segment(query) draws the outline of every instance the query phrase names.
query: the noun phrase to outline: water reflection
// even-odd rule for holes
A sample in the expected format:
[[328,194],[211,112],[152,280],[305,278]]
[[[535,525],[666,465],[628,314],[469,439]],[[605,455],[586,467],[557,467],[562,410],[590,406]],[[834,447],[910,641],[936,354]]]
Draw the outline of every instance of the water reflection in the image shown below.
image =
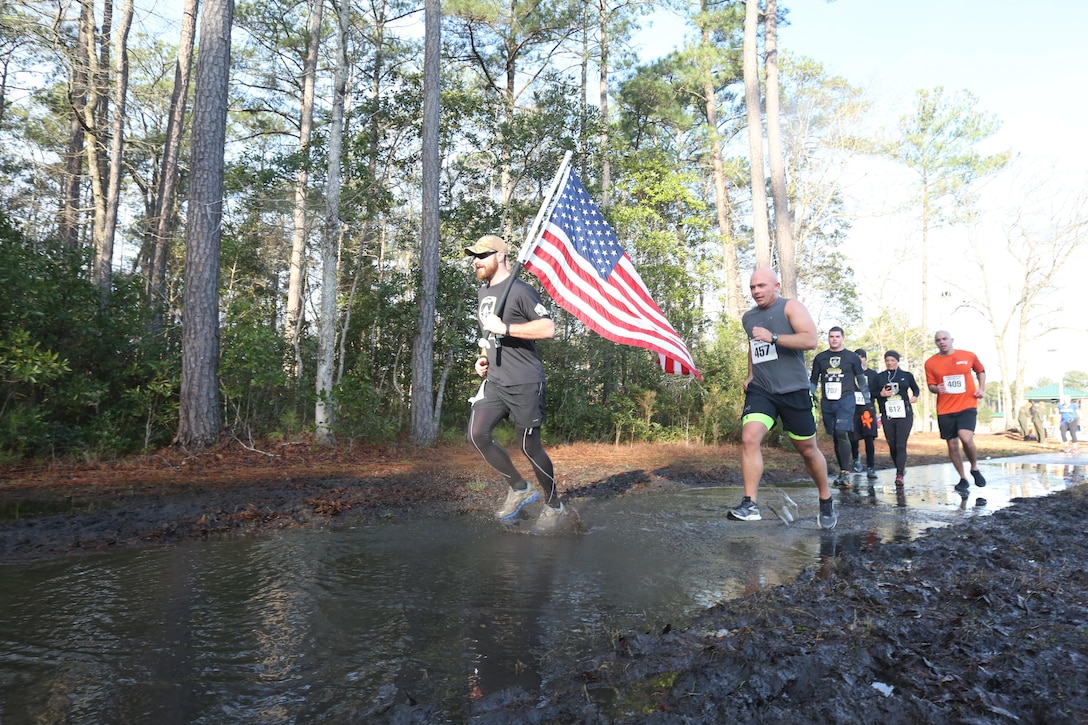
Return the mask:
[[570,539],[538,538],[504,532],[489,519],[464,517],[224,540],[0,568],[0,720],[7,723],[42,722],[273,723],[376,721],[397,704],[422,707],[429,723],[464,722],[476,700],[515,686],[531,696],[561,677],[566,682],[585,660],[611,647],[619,634],[684,626],[707,606],[792,580],[803,567],[821,558],[826,562],[889,541],[907,541],[928,527],[945,525],[1002,508],[1018,497],[1042,495],[1085,482],[1083,465],[986,462],[989,486],[958,496],[951,465],[910,469],[905,486],[893,486],[894,471],[882,471],[876,483],[838,494],[839,526],[827,533],[816,527],[816,495],[812,487],[763,487],[760,501],[767,509],[786,510],[787,496],[797,503],[795,521],[729,522],[724,513],[738,500],[739,490],[726,488],[578,503],[589,532]]

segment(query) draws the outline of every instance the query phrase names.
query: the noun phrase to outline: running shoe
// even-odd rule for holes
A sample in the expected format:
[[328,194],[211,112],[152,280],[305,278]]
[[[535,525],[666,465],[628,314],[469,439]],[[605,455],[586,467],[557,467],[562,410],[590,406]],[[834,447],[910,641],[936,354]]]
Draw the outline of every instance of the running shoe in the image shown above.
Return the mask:
[[979,470],[972,470],[971,474],[974,480],[975,485],[979,487],[984,487],[986,484],[986,480]]
[[965,479],[961,478],[959,482],[955,485],[955,490],[961,492],[965,492],[969,490],[970,486],[969,482]]
[[529,533],[537,535],[557,535],[576,532],[581,528],[580,520],[574,509],[567,507],[561,503],[558,509],[545,505],[534,525],[530,528]]
[[850,474],[846,471],[841,471],[837,478],[835,480],[834,485],[838,488],[845,490],[851,488],[850,479]]
[[818,524],[823,529],[833,529],[837,523],[837,513],[835,512],[833,499],[829,498],[827,499],[820,499],[819,503]]
[[521,490],[509,489],[507,496],[503,505],[496,513],[496,518],[503,520],[511,518],[517,515],[523,507],[536,501],[539,499],[539,493],[536,488],[531,484],[527,483],[525,489]]
[[862,465],[860,459],[855,459],[853,463],[853,471],[856,473],[862,473]]
[[755,521],[762,520],[759,509],[755,502],[749,497],[745,496],[739,506],[728,513],[729,517],[741,521]]
[[867,478],[870,480],[877,479],[877,474],[874,467],[869,467],[867,474]]
[[897,474],[895,478],[895,484],[898,488],[898,486],[903,486],[904,482],[904,477],[903,475],[899,475]]

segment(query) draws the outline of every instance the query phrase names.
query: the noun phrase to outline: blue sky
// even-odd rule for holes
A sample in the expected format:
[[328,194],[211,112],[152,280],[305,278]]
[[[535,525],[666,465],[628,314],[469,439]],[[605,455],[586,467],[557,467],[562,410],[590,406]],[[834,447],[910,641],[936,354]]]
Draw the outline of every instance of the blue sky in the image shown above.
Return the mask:
[[[911,108],[915,91],[942,86],[949,92],[967,90],[979,97],[978,109],[996,115],[1003,125],[993,142],[1023,155],[1069,162],[1075,158],[1088,168],[1088,143],[1082,137],[1088,129],[1088,92],[1084,88],[1088,73],[1088,2],[1049,0],[1015,3],[1008,0],[918,0],[908,3],[885,0],[785,0],[779,3],[789,9],[788,24],[780,29],[780,50],[806,56],[823,63],[826,69],[867,90],[877,104],[877,120],[890,128]],[[634,41],[646,58],[660,56],[682,41],[687,30],[683,20],[658,12]]]
[[908,3],[879,0],[802,0],[788,4],[790,25],[781,30],[781,48],[822,61],[828,69],[873,92],[883,102],[907,101],[905,112],[916,89],[944,86],[947,91],[969,90],[979,98],[979,109],[995,114],[1004,124],[994,140],[1022,155],[1068,161],[1071,153],[1082,162],[1088,159],[1088,144],[1083,139],[1088,109],[1083,89],[1088,61],[1088,2],[1040,0],[1034,2],[918,0]]

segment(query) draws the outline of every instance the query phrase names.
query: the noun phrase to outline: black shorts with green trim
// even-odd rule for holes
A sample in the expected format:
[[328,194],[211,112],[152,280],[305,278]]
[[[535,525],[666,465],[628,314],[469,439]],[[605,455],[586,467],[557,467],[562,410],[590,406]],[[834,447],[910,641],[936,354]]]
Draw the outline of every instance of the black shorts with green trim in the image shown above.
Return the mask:
[[746,393],[741,422],[746,422],[750,416],[765,416],[773,421],[777,418],[781,418],[783,427],[790,436],[797,439],[806,439],[814,436],[817,429],[810,392],[806,389],[778,394],[769,392],[757,386],[749,384]]

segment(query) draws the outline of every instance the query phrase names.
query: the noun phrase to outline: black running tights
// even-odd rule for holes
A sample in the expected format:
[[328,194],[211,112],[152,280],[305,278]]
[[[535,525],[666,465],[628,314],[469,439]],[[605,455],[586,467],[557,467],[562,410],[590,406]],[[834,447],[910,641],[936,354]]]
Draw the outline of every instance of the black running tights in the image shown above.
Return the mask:
[[[518,471],[504,448],[493,439],[492,431],[505,415],[505,411],[498,410],[490,411],[473,409],[469,429],[469,440],[488,463],[504,477],[512,488],[522,489],[525,480]],[[515,427],[515,431],[522,452],[530,462],[544,495],[546,504],[556,500],[556,489],[552,462],[542,446],[540,427],[526,428]]]

